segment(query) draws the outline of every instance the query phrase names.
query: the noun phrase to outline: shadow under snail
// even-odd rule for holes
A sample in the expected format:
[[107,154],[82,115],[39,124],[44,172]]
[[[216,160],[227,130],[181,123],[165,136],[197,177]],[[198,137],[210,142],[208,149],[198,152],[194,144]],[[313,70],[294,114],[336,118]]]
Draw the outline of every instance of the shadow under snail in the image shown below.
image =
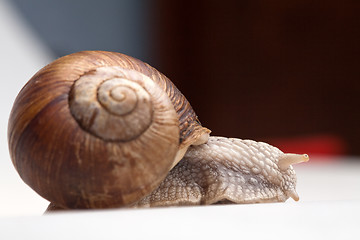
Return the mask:
[[168,78],[149,65],[137,59],[119,53],[100,51],[85,51],[68,55],[56,60],[37,72],[21,90],[14,103],[9,120],[8,131],[9,150],[12,161],[22,180],[40,195],[51,202],[49,209],[72,209],[188,205],[222,203],[230,202],[238,203],[281,202],[291,197],[298,201],[298,196],[295,190],[296,176],[291,164],[308,161],[308,155],[285,154],[278,149],[265,143],[238,139],[209,136],[210,130],[201,126],[196,114],[187,100]]

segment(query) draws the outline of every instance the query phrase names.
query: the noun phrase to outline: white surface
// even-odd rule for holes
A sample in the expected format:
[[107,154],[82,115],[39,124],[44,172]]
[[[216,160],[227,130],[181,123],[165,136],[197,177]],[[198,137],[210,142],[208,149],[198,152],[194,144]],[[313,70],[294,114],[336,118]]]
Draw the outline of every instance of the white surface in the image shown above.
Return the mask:
[[[330,163],[317,163],[315,158],[313,162],[295,166],[298,178],[297,190],[300,196],[300,202],[294,202],[291,198],[284,203],[237,205],[222,205],[187,207],[147,209],[124,209],[100,211],[86,211],[59,213],[41,216],[43,209],[34,216],[0,217],[0,239],[50,239],[79,239],[177,239],[194,238],[227,239],[235,237],[241,239],[360,239],[360,233],[358,227],[360,216],[360,159],[349,161],[341,160]],[[6,206],[15,209],[17,203]]]
[[[300,201],[305,202],[315,202],[344,201],[357,201],[360,203],[360,158],[335,158],[328,163],[321,161],[320,163],[316,157],[310,158],[310,162],[304,164],[294,165],[298,177],[297,190],[300,197]],[[358,212],[359,218],[360,220],[360,212]]]
[[359,239],[360,235],[358,229],[360,209],[359,201],[330,201],[328,202],[307,202],[284,204],[231,205],[220,205],[200,207],[190,207],[138,210],[125,210],[99,211],[80,213],[57,214],[40,217],[23,217],[0,219],[1,232],[0,230],[0,239],[188,239],[293,239]]

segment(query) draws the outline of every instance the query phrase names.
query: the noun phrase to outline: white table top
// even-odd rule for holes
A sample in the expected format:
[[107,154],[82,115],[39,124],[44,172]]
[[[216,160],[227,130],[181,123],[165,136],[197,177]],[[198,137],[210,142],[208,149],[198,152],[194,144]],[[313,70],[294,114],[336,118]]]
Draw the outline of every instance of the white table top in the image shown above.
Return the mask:
[[27,237],[38,239],[67,239],[110,239],[129,238],[134,239],[155,238],[160,239],[207,238],[214,239],[235,237],[257,239],[359,239],[360,235],[358,228],[360,216],[360,159],[354,160],[344,159],[328,163],[324,162],[318,162],[313,158],[313,162],[295,166],[298,178],[297,190],[301,200],[295,203],[291,198],[284,203],[233,205],[221,205],[190,207],[181,207],[146,209],[124,209],[101,211],[88,211],[59,213],[41,216],[42,211],[35,215],[0,217],[0,239],[23,239]]

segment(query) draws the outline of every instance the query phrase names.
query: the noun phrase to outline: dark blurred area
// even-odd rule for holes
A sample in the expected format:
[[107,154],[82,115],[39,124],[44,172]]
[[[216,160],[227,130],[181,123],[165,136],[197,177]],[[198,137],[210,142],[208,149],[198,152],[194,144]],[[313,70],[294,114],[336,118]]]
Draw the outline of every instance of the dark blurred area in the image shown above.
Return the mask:
[[301,151],[317,154],[337,154],[360,155],[360,1],[352,0],[337,1],[333,0],[253,1],[168,1],[164,0],[150,1],[44,1],[13,0],[15,4],[31,27],[54,52],[58,56],[82,50],[96,49],[122,52],[146,61],[168,76],[186,96],[197,113],[203,125],[211,129],[214,135],[254,139],[272,143],[286,151]]

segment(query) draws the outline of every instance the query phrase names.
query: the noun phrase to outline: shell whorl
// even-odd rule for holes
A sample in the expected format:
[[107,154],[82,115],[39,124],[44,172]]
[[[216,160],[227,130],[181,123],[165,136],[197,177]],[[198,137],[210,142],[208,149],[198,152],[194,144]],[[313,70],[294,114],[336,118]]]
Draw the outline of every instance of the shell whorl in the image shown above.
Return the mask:
[[101,67],[80,77],[74,84],[71,92],[69,101],[71,112],[82,128],[105,140],[114,141],[129,141],[138,137],[148,129],[153,120],[153,107],[151,95],[160,95],[156,91],[161,91],[152,80],[136,71],[125,69],[118,67]]
[[[90,51],[76,53],[60,58],[42,69],[28,82],[20,92],[15,102],[9,119],[8,134],[10,154],[15,167],[24,181],[43,197],[60,206],[68,208],[103,208],[125,206],[136,201],[156,188],[165,177],[173,165],[181,144],[201,132],[202,128],[196,120],[196,116],[187,101],[165,76],[141,61],[118,53]],[[181,136],[189,136],[182,140]]]

